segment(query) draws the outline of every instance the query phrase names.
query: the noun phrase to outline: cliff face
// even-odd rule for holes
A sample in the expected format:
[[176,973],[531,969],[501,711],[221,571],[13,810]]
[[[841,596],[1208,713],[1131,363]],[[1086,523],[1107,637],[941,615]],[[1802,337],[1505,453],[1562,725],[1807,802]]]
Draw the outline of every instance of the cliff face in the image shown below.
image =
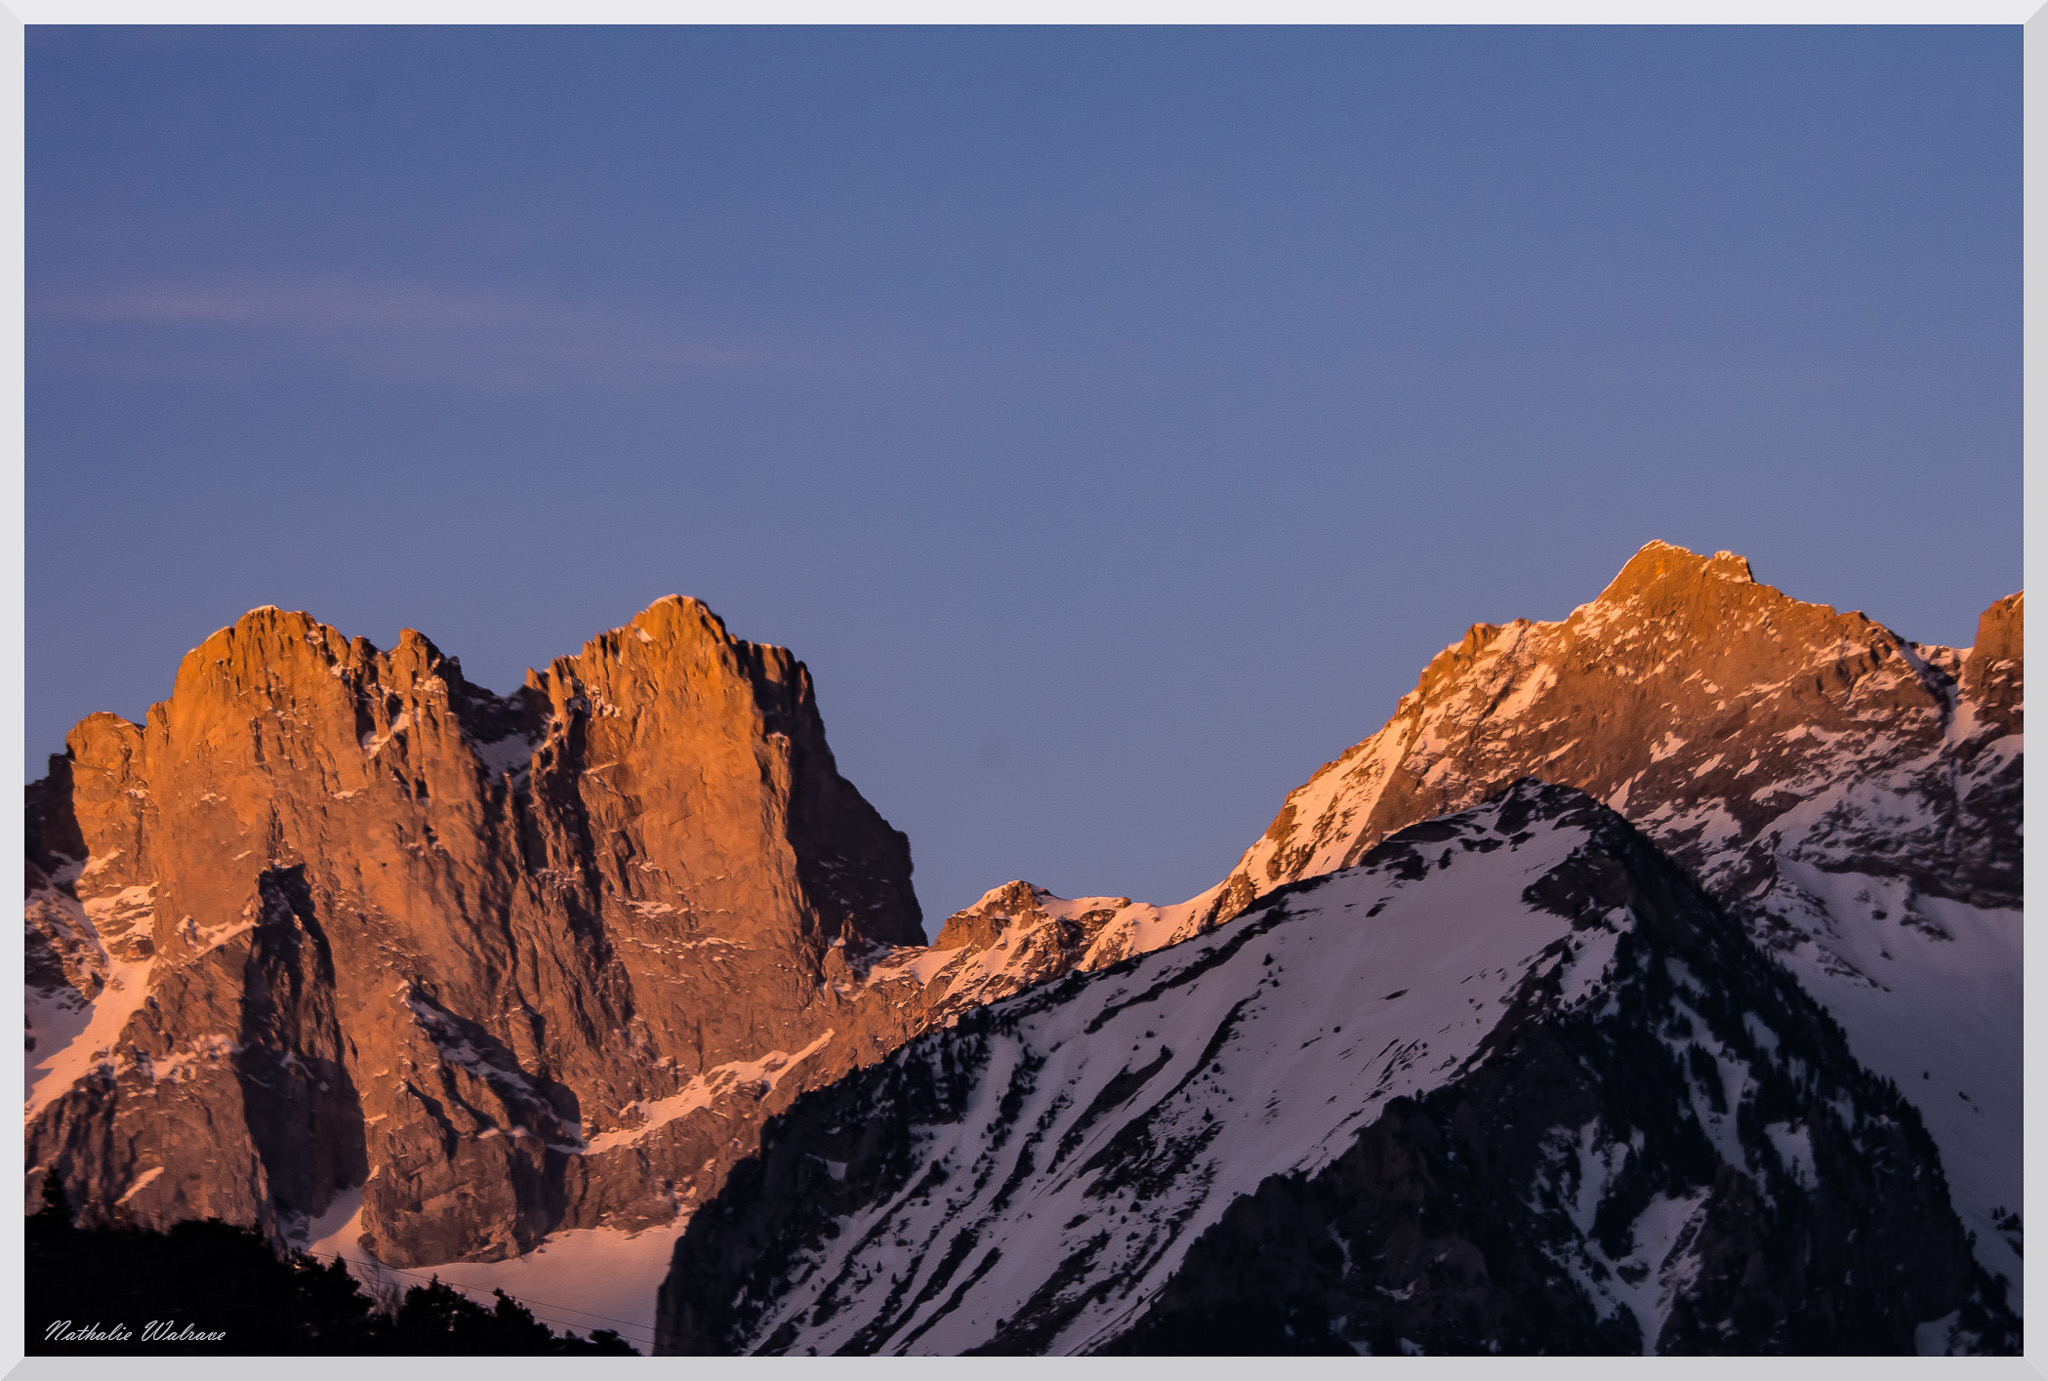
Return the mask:
[[85,719],[30,800],[30,1166],[53,1168],[86,1214],[155,1223],[205,1215],[287,1231],[361,1184],[365,1245],[398,1265],[523,1252],[551,1228],[665,1221],[713,1185],[761,1106],[799,1063],[847,1068],[856,1047],[843,999],[854,956],[922,941],[907,844],[834,769],[805,668],[784,650],[735,640],[702,604],[670,597],[499,699],[462,679],[458,664],[412,631],[386,653],[298,614],[258,609],[186,657],[171,695],[138,726],[106,714]]
[[2023,719],[2023,597],[2016,593],[1985,611],[1972,649],[1917,646],[1863,615],[1799,601],[1755,581],[1746,561],[1725,551],[1708,558],[1655,541],[1636,554],[1601,595],[1560,622],[1477,625],[1433,661],[1384,727],[1325,766],[1292,795],[1214,895],[1204,919],[1217,922],[1273,888],[1352,865],[1393,830],[1471,804],[1527,773],[1580,788],[1619,811],[1694,875],[1844,1025],[1857,1058],[1900,1085],[1935,1134],[1957,1203],[1986,1266],[2009,1280],[2016,1309],[2021,1275],[2021,971]]

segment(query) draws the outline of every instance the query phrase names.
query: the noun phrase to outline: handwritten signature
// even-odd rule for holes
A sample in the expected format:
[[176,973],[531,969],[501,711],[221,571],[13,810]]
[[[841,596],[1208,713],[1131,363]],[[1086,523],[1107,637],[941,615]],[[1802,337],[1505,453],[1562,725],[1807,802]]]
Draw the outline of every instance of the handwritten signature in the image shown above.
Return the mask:
[[219,1342],[226,1337],[225,1331],[209,1331],[196,1329],[190,1324],[179,1325],[174,1321],[152,1320],[143,1326],[139,1336],[119,1321],[106,1328],[96,1322],[86,1325],[75,1325],[69,1319],[50,1323],[44,1334],[45,1342]]

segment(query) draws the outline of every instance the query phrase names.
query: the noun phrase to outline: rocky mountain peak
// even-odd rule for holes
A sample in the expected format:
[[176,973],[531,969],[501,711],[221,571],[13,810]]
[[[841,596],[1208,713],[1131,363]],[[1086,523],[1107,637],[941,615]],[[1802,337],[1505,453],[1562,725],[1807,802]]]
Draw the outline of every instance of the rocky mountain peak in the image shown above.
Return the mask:
[[555,659],[548,668],[551,673],[591,672],[599,663],[612,662],[642,666],[658,665],[720,667],[729,675],[744,676],[753,668],[771,680],[787,680],[796,662],[786,648],[747,642],[734,636],[716,613],[696,599],[671,594],[653,602],[626,623],[589,639],[578,654]]
[[[1706,773],[1754,774],[1771,762],[1842,754],[1858,743],[1899,745],[1873,728],[1879,718],[1938,741],[1947,722],[1962,655],[1947,649],[1917,648],[1863,615],[1800,601],[1754,579],[1746,561],[1725,552],[1709,558],[1657,541],[1640,550],[1602,594],[1561,621],[1478,624],[1433,660],[1381,733],[1354,746],[1291,796],[1265,838],[1248,852],[1240,871],[1254,890],[1347,864],[1395,824],[1466,805],[1531,768],[1584,787],[1622,807],[1678,790],[1687,809],[1705,804]],[[1727,807],[1747,825],[1770,817],[1761,787],[1778,773],[1747,781]]]
[[[1745,671],[1761,651],[1803,643],[1823,650],[1830,644],[1847,642],[1887,652],[1904,640],[1858,612],[1841,613],[1830,606],[1800,601],[1756,580],[1747,559],[1726,550],[1707,558],[1681,547],[1654,541],[1637,552],[1595,600],[1574,610],[1564,623],[1575,633],[1613,650],[1659,648],[1658,661],[1679,650],[1688,660],[1721,655],[1737,658]],[[1696,645],[1680,646],[1689,637]]]
[[1971,652],[1974,658],[2017,661],[2023,657],[2024,605],[2024,592],[2017,592],[1994,603],[1980,615],[1976,640]]
[[1707,558],[1680,546],[1653,539],[1640,548],[1624,565],[1595,603],[1623,604],[1652,591],[1674,591],[1713,583],[1754,584],[1754,577],[1747,559],[1724,549]]
[[136,725],[109,714],[86,719],[28,796],[29,1197],[54,1173],[87,1219],[157,1225],[209,1215],[402,1267],[502,1261],[571,1229],[674,1230],[752,1149],[762,1121],[793,1099],[996,997],[1200,933],[1199,907],[1150,907],[1120,896],[1065,899],[1020,881],[995,889],[924,947],[906,843],[836,771],[806,668],[786,649],[742,641],[700,601],[670,595],[498,695],[463,679],[458,661],[412,630],[387,652],[299,613],[256,609],[186,657],[173,694]]
[[387,652],[296,611],[254,609],[185,657],[171,695],[136,725],[106,714],[82,721],[48,779],[32,788],[31,1013],[29,1164],[57,1174],[87,1215],[156,1223],[207,1215],[288,1232],[359,1192],[364,1240],[398,1264],[517,1254],[557,1227],[661,1222],[706,1189],[746,1138],[720,1122],[669,1128],[671,1102],[707,1106],[744,1088],[748,1107],[842,1030],[839,1067],[863,1054],[839,993],[851,974],[843,951],[922,942],[907,844],[836,771],[806,671],[786,650],[737,640],[703,604],[671,596],[498,696],[463,679],[458,662],[411,629]]
[[1960,679],[1963,698],[1976,707],[1978,716],[2005,734],[2016,735],[2023,730],[2024,593],[2016,593],[1993,604],[1980,617],[1975,642],[1964,660]]
[[2023,595],[2001,599],[1983,614],[1975,649],[1915,645],[1862,614],[1802,601],[1755,580],[1746,561],[1725,552],[1709,558],[1657,541],[1640,550],[1602,594],[1561,621],[1478,626],[1436,658],[1382,729],[1324,766],[1294,793],[1217,890],[1220,919],[1274,889],[1351,866],[1383,839],[1411,823],[1466,808],[1525,773],[1573,785],[1612,806],[1703,881],[1845,1024],[1861,1058],[1901,1085],[1929,1119],[1985,1265],[2018,1287],[2018,1157],[1985,1147],[2017,1147],[2023,668]]
[[[175,681],[172,699],[210,694],[237,694],[243,686],[278,686],[295,674],[314,670],[324,674],[337,665],[359,669],[380,655],[368,639],[350,639],[303,611],[285,611],[273,606],[260,606],[212,634],[183,658]],[[413,650],[409,662],[418,660],[417,644],[426,642],[418,633],[407,629],[401,640]]]
[[1013,880],[988,891],[969,906],[947,918],[933,944],[935,950],[946,950],[968,945],[985,947],[996,942],[997,938],[1020,922],[1039,923],[1047,918],[1042,902],[1053,897],[1051,893],[1023,880]]

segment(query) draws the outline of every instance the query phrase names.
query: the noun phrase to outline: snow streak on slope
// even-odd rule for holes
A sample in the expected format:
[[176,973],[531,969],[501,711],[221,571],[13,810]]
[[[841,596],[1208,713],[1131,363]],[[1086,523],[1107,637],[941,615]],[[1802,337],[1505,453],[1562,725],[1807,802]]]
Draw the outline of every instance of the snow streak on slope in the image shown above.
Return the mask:
[[[1390,1100],[1434,1086],[1471,1059],[1512,993],[1536,971],[1555,971],[1568,995],[1589,992],[1613,946],[1611,932],[1573,938],[1570,920],[1526,903],[1521,894],[1585,841],[1584,830],[1550,824],[1507,837],[1481,824],[1403,867],[1362,868],[1288,895],[1283,906],[1201,940],[1158,952],[1089,985],[1084,1002],[1058,1003],[1031,994],[1013,1032],[994,1037],[968,1114],[916,1148],[928,1170],[914,1191],[844,1223],[833,1241],[795,1270],[793,1287],[751,1331],[758,1344],[795,1325],[795,1351],[867,1350],[878,1319],[890,1319],[888,1351],[957,1354],[986,1341],[998,1322],[1044,1306],[1049,1273],[1090,1296],[1047,1340],[1046,1352],[1075,1352],[1116,1332],[1173,1271],[1188,1242],[1270,1173],[1321,1166]],[[1140,1123],[1148,1153],[1133,1163],[1117,1153]],[[997,1214],[1003,1223],[1000,1243],[980,1239]],[[951,1308],[971,1281],[971,1306]]]
[[652,1132],[687,1114],[714,1106],[720,1097],[743,1085],[763,1093],[770,1091],[786,1072],[825,1046],[834,1033],[829,1029],[795,1054],[778,1049],[757,1060],[724,1063],[694,1078],[682,1092],[665,1098],[636,1104],[626,1111],[642,1119],[630,1129],[613,1131],[592,1137],[578,1153],[593,1155],[641,1142]]
[[[1976,1237],[1979,1259],[2010,1283],[2010,1307],[2020,1311],[2023,1102],[2020,1031],[2022,1024],[2022,912],[2011,909],[1985,909],[1919,893],[1900,879],[1834,872],[1784,859],[1781,875],[1812,908],[1801,920],[1829,931],[1829,949],[1806,944],[1778,956],[1841,1022],[1856,1058],[1893,1081],[1916,1106],[1938,1146],[1957,1212]],[[1844,955],[1857,971],[1851,977],[1826,961]],[[1912,1008],[1912,1022],[1898,1019],[1902,1000]]]
[[75,861],[26,896],[25,911],[32,970],[24,992],[28,1031],[24,1083],[25,1117],[31,1117],[93,1070],[111,1066],[122,1031],[147,998],[154,957],[129,945],[108,946],[103,933],[123,937],[148,933],[152,917],[151,888],[130,887],[108,896],[87,895],[83,903],[73,892],[82,879]]
[[1088,977],[1077,974],[981,1010],[794,1104],[685,1231],[662,1291],[660,1348],[683,1352],[835,1353],[1449,1351],[1668,1351],[2011,1350],[2018,1336],[1949,1206],[1931,1142],[1898,1093],[1860,1067],[1813,1001],[1647,840],[1581,792],[1525,780],[1478,808],[1400,831],[1357,867],[1277,891],[1224,929]]

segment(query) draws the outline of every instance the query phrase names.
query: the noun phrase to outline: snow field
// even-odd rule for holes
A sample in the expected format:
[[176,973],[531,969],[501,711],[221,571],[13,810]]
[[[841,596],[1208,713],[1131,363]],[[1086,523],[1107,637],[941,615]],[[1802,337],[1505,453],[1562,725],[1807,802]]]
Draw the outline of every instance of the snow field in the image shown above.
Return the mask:
[[[1411,886],[1377,868],[1339,875],[1284,898],[1285,922],[1268,926],[1256,912],[1206,938],[1151,955],[1113,980],[1097,980],[1071,1003],[1021,998],[1013,1030],[999,1021],[965,1118],[932,1131],[919,1159],[950,1172],[940,1188],[863,1210],[793,1272],[793,1287],[755,1327],[757,1341],[798,1320],[797,1352],[831,1353],[861,1330],[891,1291],[910,1302],[881,1350],[957,1355],[989,1339],[1000,1319],[1016,1318],[1063,1262],[1080,1272],[1063,1293],[1092,1296],[1046,1348],[1055,1354],[1083,1351],[1127,1325],[1177,1267],[1189,1242],[1270,1174],[1321,1169],[1391,1099],[1436,1087],[1471,1057],[1517,987],[1539,965],[1564,963],[1580,992],[1591,986],[1576,967],[1605,963],[1610,945],[1569,954],[1570,922],[1524,904],[1520,893],[1586,839],[1583,829],[1537,825],[1533,838],[1486,853],[1466,852],[1458,841],[1422,846],[1434,865],[1425,886]],[[1015,1116],[1003,1125],[1000,1103],[1028,1058],[1043,1059]],[[1109,1147],[1139,1117],[1149,1121],[1135,1164]],[[1101,1107],[1112,1080],[1154,1070],[1119,1106]],[[822,1323],[803,1325],[836,1278],[841,1307]],[[974,1240],[938,1289],[932,1280],[963,1231]],[[1003,1205],[996,1202],[1027,1152],[1034,1164]],[[949,1309],[960,1282],[971,1280],[972,1297]]]

